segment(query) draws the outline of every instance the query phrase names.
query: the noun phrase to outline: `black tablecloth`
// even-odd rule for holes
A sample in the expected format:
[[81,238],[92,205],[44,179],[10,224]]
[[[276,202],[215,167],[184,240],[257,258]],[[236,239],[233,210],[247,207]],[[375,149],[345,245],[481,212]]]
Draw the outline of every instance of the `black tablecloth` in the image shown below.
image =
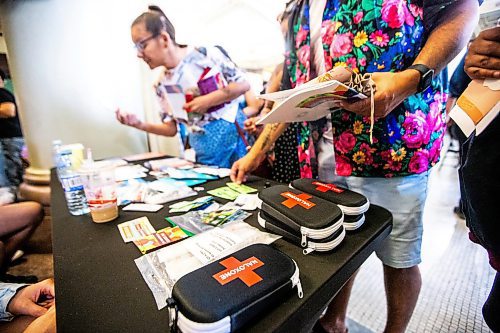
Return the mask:
[[[73,217],[67,210],[63,192],[52,169],[51,188],[51,204],[53,228],[53,243],[57,312],[57,327],[59,332],[166,332],[168,327],[168,313],[165,309],[158,311],[152,294],[133,261],[141,255],[133,243],[124,243],[117,228],[117,224],[146,215],[156,230],[168,226],[164,219],[168,214],[168,203],[158,213],[128,212],[120,211],[119,218],[111,222],[100,224],[93,223],[89,215]],[[260,316],[258,320],[249,324],[245,331],[258,332],[307,332],[319,316],[323,308],[390,232],[392,215],[383,208],[372,205],[366,215],[366,221],[360,230],[349,232],[338,248],[329,253],[302,255],[302,249],[280,239],[272,244],[290,256],[298,263],[304,295],[300,300],[295,292],[279,306]],[[201,185],[207,190],[222,186],[230,180],[226,178]],[[248,185],[260,189],[264,187],[266,180],[250,177]],[[254,213],[247,221],[251,225],[259,227]]]

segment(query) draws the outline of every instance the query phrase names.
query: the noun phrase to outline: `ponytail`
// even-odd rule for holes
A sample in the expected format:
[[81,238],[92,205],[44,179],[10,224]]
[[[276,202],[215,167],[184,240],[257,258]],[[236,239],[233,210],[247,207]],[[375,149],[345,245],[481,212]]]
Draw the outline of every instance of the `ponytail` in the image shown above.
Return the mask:
[[175,29],[173,25],[162,10],[158,6],[154,5],[150,5],[147,12],[145,12],[140,15],[133,21],[132,26],[134,26],[137,24],[144,23],[147,31],[151,32],[154,35],[159,35],[162,31],[166,31],[174,43],[179,46],[184,46],[176,44],[175,35]]

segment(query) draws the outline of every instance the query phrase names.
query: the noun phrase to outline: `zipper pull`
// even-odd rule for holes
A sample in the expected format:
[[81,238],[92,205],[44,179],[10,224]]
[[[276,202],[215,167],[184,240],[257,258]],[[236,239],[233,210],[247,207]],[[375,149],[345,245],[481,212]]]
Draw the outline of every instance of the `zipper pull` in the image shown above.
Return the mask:
[[307,236],[305,232],[301,231],[302,236],[301,237],[301,245],[302,247],[306,247],[307,245]]
[[172,333],[177,333],[178,331],[177,321],[178,317],[178,309],[177,305],[175,301],[172,297],[168,297],[166,301],[169,313],[169,324]]
[[296,284],[298,295],[298,296],[301,300],[303,297],[303,290],[301,284],[300,278],[299,277],[297,284]]
[[292,276],[291,280],[292,282],[292,287],[297,287],[297,290],[299,298],[303,298],[303,292],[300,279],[300,274],[298,266],[296,262],[292,259],[296,269]]
[[314,251],[314,249],[310,247],[303,249],[303,254],[306,255]]

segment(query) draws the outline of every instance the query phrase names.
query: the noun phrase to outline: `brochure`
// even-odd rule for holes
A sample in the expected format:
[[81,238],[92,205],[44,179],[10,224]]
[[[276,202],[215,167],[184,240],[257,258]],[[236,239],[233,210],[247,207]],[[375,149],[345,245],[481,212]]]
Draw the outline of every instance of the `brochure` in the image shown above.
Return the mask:
[[[202,75],[197,83],[199,90],[201,95],[205,95],[217,90],[223,88],[227,85],[225,80],[221,73],[216,71],[216,69],[212,68],[206,68]],[[218,110],[222,108],[227,103],[223,103],[212,107],[208,109],[207,114]]]
[[156,232],[139,239],[133,241],[134,243],[143,254],[145,254],[163,247],[188,237],[186,233],[182,231],[182,229],[176,226],[177,227],[169,227],[159,230]]
[[270,100],[275,102],[275,108],[270,112],[259,120],[256,124],[279,123],[285,123],[317,120],[327,115],[334,110],[338,109],[339,101],[347,99],[352,100],[364,99],[368,97],[359,91],[362,89],[355,89],[350,87],[352,79],[356,74],[344,67],[335,67],[334,69],[313,80],[296,88],[277,92],[260,95],[259,98]]

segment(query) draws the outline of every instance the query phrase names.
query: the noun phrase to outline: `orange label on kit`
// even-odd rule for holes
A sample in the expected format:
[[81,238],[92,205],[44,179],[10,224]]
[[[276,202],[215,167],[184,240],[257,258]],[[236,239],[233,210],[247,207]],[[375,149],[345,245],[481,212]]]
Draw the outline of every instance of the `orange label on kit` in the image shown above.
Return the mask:
[[342,189],[333,184],[319,182],[317,181],[316,181],[311,184],[316,185],[318,185],[319,186],[315,189],[321,192],[323,192],[332,191],[336,193],[340,193],[344,192],[344,189]]
[[251,257],[243,261],[240,261],[234,257],[230,257],[218,263],[227,268],[213,275],[213,278],[217,280],[222,286],[234,280],[239,279],[243,282],[249,287],[261,281],[262,281],[262,277],[254,272],[255,269],[264,265],[264,263],[255,257]]
[[310,195],[305,193],[297,194],[299,195],[289,192],[285,192],[280,195],[288,199],[284,201],[283,200],[282,204],[289,208],[294,208],[297,204],[306,209],[309,209],[315,206],[316,204],[308,200],[313,196]]

